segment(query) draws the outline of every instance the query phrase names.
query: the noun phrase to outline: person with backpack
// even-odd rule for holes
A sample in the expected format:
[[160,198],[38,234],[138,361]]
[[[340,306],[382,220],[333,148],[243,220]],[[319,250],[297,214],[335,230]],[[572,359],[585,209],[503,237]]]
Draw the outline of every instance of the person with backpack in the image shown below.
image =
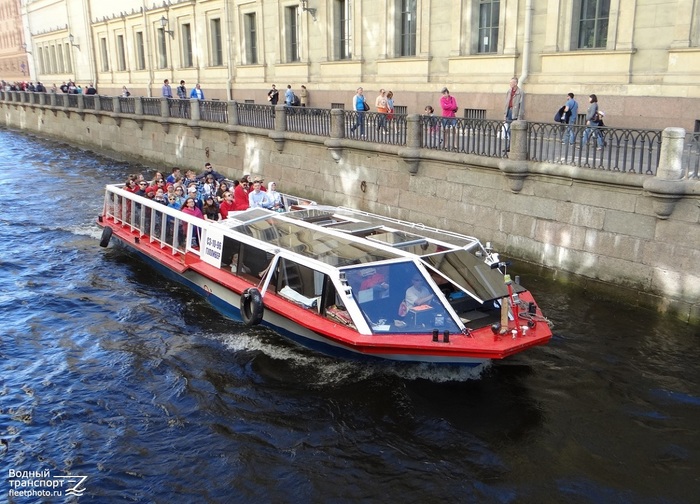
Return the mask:
[[601,117],[599,113],[599,108],[597,96],[594,94],[589,95],[589,105],[586,116],[586,128],[584,132],[581,144],[582,151],[586,146],[589,138],[593,133],[597,139],[597,150],[602,150],[604,141],[602,134],[599,129],[600,125]]
[[578,113],[578,104],[574,97],[574,93],[570,92],[567,96],[567,100],[564,106],[564,112],[563,123],[567,124],[566,132],[562,143],[567,143],[567,138],[570,145],[575,145],[575,134],[573,126],[576,121]]

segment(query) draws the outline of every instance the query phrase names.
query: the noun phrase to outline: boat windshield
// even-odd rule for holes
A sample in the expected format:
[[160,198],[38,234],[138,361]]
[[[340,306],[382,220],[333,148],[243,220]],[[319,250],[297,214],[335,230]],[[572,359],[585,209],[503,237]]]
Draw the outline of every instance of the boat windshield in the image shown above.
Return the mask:
[[453,333],[461,331],[437,296],[438,285],[411,261],[397,263],[347,268],[343,269],[347,283],[351,288],[352,295],[374,334],[409,333],[425,333],[437,328],[440,332],[447,330]]

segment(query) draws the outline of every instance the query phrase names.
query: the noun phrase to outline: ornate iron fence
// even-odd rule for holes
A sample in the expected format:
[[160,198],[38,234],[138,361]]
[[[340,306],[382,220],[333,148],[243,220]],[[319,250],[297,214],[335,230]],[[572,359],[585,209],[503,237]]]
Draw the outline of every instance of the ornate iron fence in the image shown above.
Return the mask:
[[191,112],[190,101],[185,99],[172,98],[168,98],[167,100],[169,112],[169,116],[174,118],[191,119]]
[[153,116],[161,116],[161,111],[160,98],[143,97],[141,98],[142,102],[143,110],[144,115]]
[[274,129],[274,119],[275,115],[274,106],[268,105],[261,105],[242,103],[237,103],[238,119],[240,125],[265,129],[270,130]]
[[218,123],[228,123],[228,107],[227,102],[219,101],[199,101],[200,109],[200,119],[206,121]]
[[422,116],[421,121],[422,129],[421,146],[430,149],[492,157],[503,157],[507,154],[509,132],[507,126],[503,121],[472,119],[445,118],[434,116]]
[[120,108],[120,112],[122,113],[135,114],[135,98],[131,97],[119,97]]
[[78,106],[78,95],[76,94],[69,94],[68,96],[67,94],[68,100],[68,104],[67,106],[71,108],[77,108]]
[[84,107],[85,109],[89,109],[94,110],[95,108],[95,95],[84,95],[83,97]]
[[700,179],[700,132],[695,132],[693,133],[688,133],[685,139],[683,157],[683,170],[685,178],[692,179]]
[[109,112],[114,112],[113,107],[113,101],[112,97],[104,96],[99,96],[101,110]]
[[544,123],[528,123],[528,160],[564,164],[569,164],[580,167],[641,174],[655,175],[660,158],[661,130],[635,130],[611,128],[588,128],[584,126]]
[[345,137],[355,139],[371,142],[402,146],[406,145],[407,135],[407,124],[406,115],[400,114],[394,114],[393,117],[383,113],[368,112],[344,111],[344,119]]
[[329,109],[324,109],[300,107],[286,107],[286,131],[302,133],[319,136],[329,137],[331,126],[331,114]]

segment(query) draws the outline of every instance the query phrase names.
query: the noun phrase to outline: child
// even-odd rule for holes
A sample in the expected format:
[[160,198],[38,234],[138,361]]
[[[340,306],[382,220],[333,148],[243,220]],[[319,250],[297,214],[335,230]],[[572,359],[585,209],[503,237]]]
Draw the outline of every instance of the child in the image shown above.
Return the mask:
[[440,141],[439,135],[438,120],[434,114],[434,108],[429,105],[425,107],[424,111],[427,117],[425,119],[425,123],[428,128],[427,133],[427,145],[430,149],[438,145]]

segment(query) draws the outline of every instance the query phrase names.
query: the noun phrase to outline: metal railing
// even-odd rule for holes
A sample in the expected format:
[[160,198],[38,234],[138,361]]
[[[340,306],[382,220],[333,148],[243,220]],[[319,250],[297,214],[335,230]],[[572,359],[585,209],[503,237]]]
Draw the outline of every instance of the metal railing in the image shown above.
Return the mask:
[[126,192],[117,185],[108,186],[105,196],[105,217],[117,224],[127,228],[137,236],[152,243],[158,243],[161,249],[170,249],[173,255],[184,253],[187,250],[199,256],[199,250],[191,247],[194,233],[199,233],[198,225],[202,220],[156,202],[151,201],[146,198]]
[[114,106],[112,97],[104,96],[99,96],[101,110],[109,112],[114,112],[113,108]]
[[684,177],[688,179],[700,179],[700,132],[695,132],[686,134],[682,162]]
[[[527,122],[526,158],[531,161],[570,165],[591,169],[646,175],[655,175],[660,161],[662,130],[637,130],[611,127],[589,128],[577,123],[573,125]],[[507,157],[509,146],[509,125],[500,120],[491,120],[472,118],[444,118],[437,116],[420,116],[420,147],[432,150],[499,158]],[[408,138],[408,115],[396,114],[392,117],[372,111],[362,112],[343,110],[342,120],[346,138],[387,145],[406,146]],[[286,131],[324,137],[332,136],[332,109],[288,107],[286,111]],[[140,100],[144,116],[161,116],[161,98],[135,97],[114,99],[109,96],[82,95],[84,110],[94,110],[98,98],[101,111],[112,112],[116,101],[122,114],[135,114],[135,100]],[[239,126],[272,130],[276,127],[274,106],[235,102]],[[700,132],[686,134],[682,162],[683,174],[686,179],[700,179]],[[200,120],[223,124],[228,123],[229,102],[213,100],[200,102]],[[191,119],[190,100],[168,99],[168,110],[171,117]],[[41,101],[38,93],[3,91],[0,97],[5,101],[37,104]],[[46,92],[43,103],[78,108],[79,96],[74,94],[52,96]],[[481,116],[481,109],[468,115]]]
[[143,114],[149,116],[161,116],[161,111],[160,98],[141,97],[143,109]]
[[246,126],[260,128],[270,130],[274,129],[274,114],[275,116],[274,106],[268,105],[245,104],[237,103],[237,107],[239,123],[242,126]]
[[[169,113],[169,116],[174,118],[191,119],[191,108],[189,99],[168,98],[167,100]],[[160,115],[160,107],[159,109],[158,115]]]
[[331,114],[329,109],[324,109],[300,107],[286,107],[286,127],[287,131],[307,134],[312,135],[329,137],[331,129]]
[[605,127],[601,128],[588,128],[584,126],[543,123],[528,123],[528,160],[572,165],[581,167],[631,173],[655,175],[660,158],[661,130],[634,130]]
[[120,108],[120,112],[122,113],[135,114],[135,98],[131,97],[119,97]]
[[506,124],[502,121],[470,119],[444,118],[435,116],[421,116],[422,127],[421,146],[430,149],[492,157],[503,157],[507,154],[508,144],[508,129]]
[[392,118],[388,114],[373,112],[344,111],[344,121],[345,137],[364,141],[394,145],[405,146],[407,139],[407,124],[406,115],[402,115],[394,114]]
[[206,121],[218,123],[228,123],[228,106],[227,102],[219,101],[199,101],[200,111],[200,119]]

